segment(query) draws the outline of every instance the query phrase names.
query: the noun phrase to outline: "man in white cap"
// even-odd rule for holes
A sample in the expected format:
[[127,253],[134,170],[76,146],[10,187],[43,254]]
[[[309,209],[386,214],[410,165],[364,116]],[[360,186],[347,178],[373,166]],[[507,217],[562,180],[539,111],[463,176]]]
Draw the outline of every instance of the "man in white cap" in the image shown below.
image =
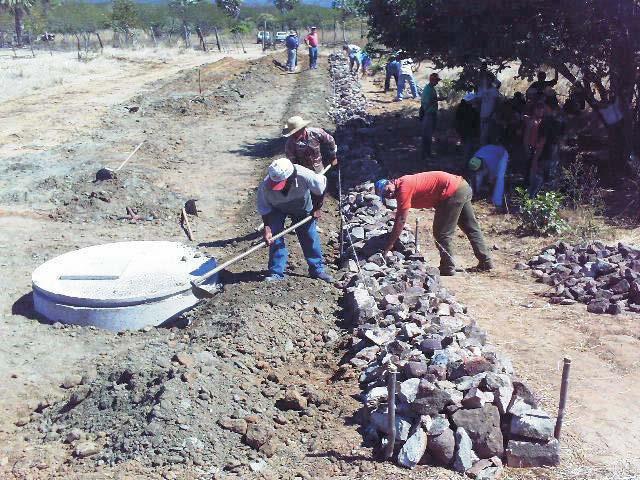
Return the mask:
[[317,69],[318,47],[319,41],[316,27],[312,26],[310,29],[310,32],[304,39],[305,44],[308,46],[309,52],[309,65],[310,69]]
[[283,280],[289,254],[283,237],[273,241],[273,236],[283,231],[286,217],[292,217],[292,222],[296,223],[308,216],[313,215],[312,219],[295,230],[308,265],[310,276],[330,283],[332,279],[325,269],[320,239],[316,227],[316,222],[319,217],[327,182],[326,177],[299,165],[294,166],[288,158],[281,158],[272,162],[268,169],[268,174],[259,186],[257,194],[257,209],[265,225],[263,235],[264,241],[270,246],[268,267],[269,271],[268,281]]
[[288,119],[282,132],[282,136],[287,138],[285,146],[285,156],[294,163],[301,165],[318,173],[322,171],[324,167],[330,163],[336,166],[337,162],[336,156],[337,148],[334,138],[324,130],[320,128],[308,127],[310,122],[304,119],[300,116],[294,116]]

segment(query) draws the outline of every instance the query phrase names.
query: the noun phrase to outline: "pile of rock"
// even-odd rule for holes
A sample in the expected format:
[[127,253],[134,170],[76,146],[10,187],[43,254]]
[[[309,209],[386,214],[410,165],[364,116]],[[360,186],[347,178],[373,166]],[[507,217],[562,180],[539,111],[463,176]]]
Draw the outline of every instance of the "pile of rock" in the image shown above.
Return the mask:
[[344,55],[337,53],[329,55],[329,65],[332,84],[334,88],[334,97],[332,100],[332,107],[329,112],[338,127],[347,126],[367,127],[370,122],[369,116],[367,112],[367,102],[360,84],[357,80],[349,71],[349,65],[348,60]]
[[[554,436],[555,419],[539,408],[539,401],[529,388],[514,376],[511,362],[486,341],[486,335],[466,313],[466,309],[441,285],[438,269],[428,265],[415,249],[414,235],[405,229],[392,256],[385,258],[381,253],[386,235],[393,222],[393,202],[383,202],[374,193],[371,181],[351,187],[343,197],[342,212],[346,221],[347,254],[340,283],[344,290],[344,307],[348,318],[354,325],[349,364],[358,371],[366,414],[365,430],[368,440],[382,447],[389,441],[387,384],[388,371],[397,370],[395,460],[403,467],[412,468],[419,464],[446,465],[477,479],[491,479],[500,477],[504,463],[519,467],[557,465],[559,461],[559,445]],[[361,161],[353,149],[342,156],[342,171],[352,172],[359,178],[370,178],[371,174],[350,165]],[[338,132],[348,138],[351,133],[343,129]]]
[[521,263],[515,266],[519,269],[531,269],[533,276],[540,282],[553,287],[548,294],[552,303],[563,304],[573,304],[577,302],[587,304],[587,310],[592,313],[602,313],[619,314],[626,310],[640,313],[640,249],[621,243],[611,247],[597,241],[587,245],[572,245],[562,242],[544,250],[541,254],[533,257],[527,264]]

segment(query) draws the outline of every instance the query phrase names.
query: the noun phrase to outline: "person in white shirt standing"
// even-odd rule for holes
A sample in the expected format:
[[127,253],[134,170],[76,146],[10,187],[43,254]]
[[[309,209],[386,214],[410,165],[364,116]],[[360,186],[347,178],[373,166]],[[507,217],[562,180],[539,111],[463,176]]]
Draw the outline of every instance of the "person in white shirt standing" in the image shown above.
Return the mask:
[[409,57],[400,59],[400,72],[397,93],[396,101],[402,101],[403,97],[403,93],[405,88],[406,82],[408,82],[411,90],[412,95],[414,99],[418,98],[418,93],[416,84],[413,76],[414,70],[414,61]]

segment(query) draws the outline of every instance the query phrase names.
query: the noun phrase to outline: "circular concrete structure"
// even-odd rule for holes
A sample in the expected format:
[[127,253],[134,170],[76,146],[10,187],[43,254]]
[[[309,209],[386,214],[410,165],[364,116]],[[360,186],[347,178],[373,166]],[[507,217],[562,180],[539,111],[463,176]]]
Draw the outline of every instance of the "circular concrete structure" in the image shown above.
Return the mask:
[[[43,264],[34,271],[32,277],[35,310],[50,320],[79,325],[90,325],[114,331],[133,330],[161,324],[196,304],[200,300],[193,294],[190,282],[215,268],[215,260],[204,256],[193,248],[180,243],[159,241],[136,241],[106,244],[89,247],[61,255]],[[219,280],[215,274],[207,283],[215,283]]]

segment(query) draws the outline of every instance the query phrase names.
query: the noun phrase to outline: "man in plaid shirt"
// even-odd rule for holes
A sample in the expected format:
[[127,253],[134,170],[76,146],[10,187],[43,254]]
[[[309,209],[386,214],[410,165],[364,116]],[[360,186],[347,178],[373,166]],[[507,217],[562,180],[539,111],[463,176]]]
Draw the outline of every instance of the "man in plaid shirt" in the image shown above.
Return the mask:
[[327,164],[337,164],[336,153],[337,150],[336,143],[333,137],[321,128],[308,127],[310,122],[305,120],[299,116],[290,117],[282,133],[282,137],[287,137],[287,141],[285,147],[285,156],[294,163],[301,165],[314,171],[319,174]]

